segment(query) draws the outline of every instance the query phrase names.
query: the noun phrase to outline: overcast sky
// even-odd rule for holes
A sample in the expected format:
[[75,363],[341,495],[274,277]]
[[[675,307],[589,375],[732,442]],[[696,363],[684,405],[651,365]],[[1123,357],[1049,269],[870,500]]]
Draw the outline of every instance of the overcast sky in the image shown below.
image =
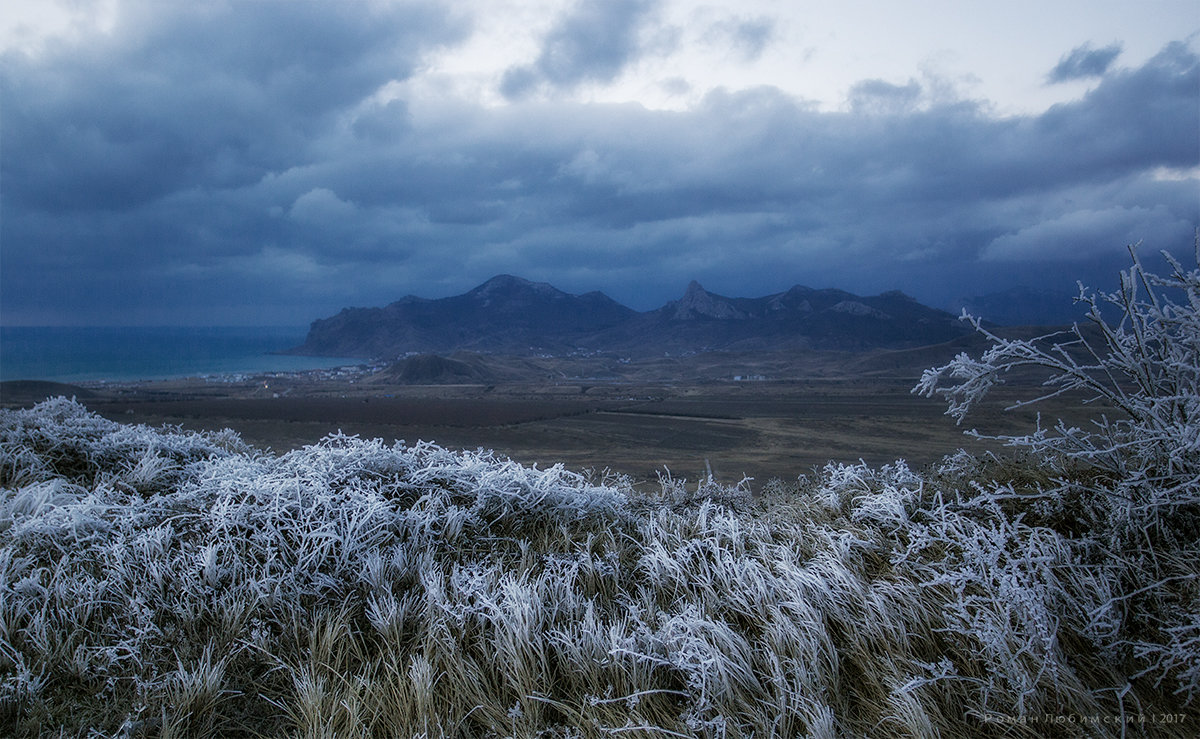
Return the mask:
[[1164,248],[1189,259],[1200,216],[1200,5],[1193,0],[1093,0],[752,2],[502,0],[495,2],[168,2],[164,0],[0,0],[0,320],[5,324],[304,324],[348,306],[383,305],[410,293],[431,298],[461,293],[499,273],[515,274],[577,293],[598,289],[639,310],[679,297],[691,278],[726,296],[762,296],[799,284],[871,294],[898,288],[933,306],[1018,285],[1069,292],[1077,279],[1106,288],[1127,261],[1126,244],[1143,239],[1147,256]]

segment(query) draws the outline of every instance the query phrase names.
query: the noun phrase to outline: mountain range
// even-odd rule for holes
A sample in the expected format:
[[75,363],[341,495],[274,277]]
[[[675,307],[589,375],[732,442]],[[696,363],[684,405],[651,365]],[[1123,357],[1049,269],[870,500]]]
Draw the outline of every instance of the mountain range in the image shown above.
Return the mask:
[[539,354],[612,353],[633,357],[718,351],[805,350],[857,350],[910,347],[948,341],[970,332],[953,314],[925,306],[897,290],[866,298],[839,290],[796,286],[784,292],[756,298],[727,297],[711,293],[693,280],[682,297],[651,311],[637,312],[596,291],[574,296],[550,285],[502,274],[461,295],[437,299],[408,296],[381,308],[348,308],[331,317],[313,321],[304,343],[290,352],[296,354],[390,359],[410,354],[460,351],[522,355]]

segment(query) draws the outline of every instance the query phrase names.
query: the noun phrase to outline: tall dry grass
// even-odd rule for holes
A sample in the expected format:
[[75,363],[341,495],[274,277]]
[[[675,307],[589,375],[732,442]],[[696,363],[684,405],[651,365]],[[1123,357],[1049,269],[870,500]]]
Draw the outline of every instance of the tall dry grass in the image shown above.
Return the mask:
[[339,436],[279,457],[248,449],[232,433],[198,434],[109,423],[73,401],[57,399],[0,416],[0,730],[12,736],[579,737],[1137,736],[1197,736],[1193,661],[1157,631],[1136,632],[1148,648],[1136,649],[1122,609],[1140,597],[1114,568],[1095,565],[1096,546],[1051,505],[1037,512],[1016,501],[1039,486],[1036,460],[1003,462],[960,455],[919,474],[900,462],[881,468],[835,465],[752,496],[742,487],[664,479],[660,495],[641,496],[623,479],[590,479],[560,468],[532,469],[485,452],[455,453],[427,443],[410,447]]

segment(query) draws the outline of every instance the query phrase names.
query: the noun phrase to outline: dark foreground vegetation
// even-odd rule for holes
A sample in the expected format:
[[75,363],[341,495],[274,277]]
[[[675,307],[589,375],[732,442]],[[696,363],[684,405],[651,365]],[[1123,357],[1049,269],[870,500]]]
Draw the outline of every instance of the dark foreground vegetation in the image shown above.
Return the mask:
[[1122,412],[1087,429],[1059,426],[1008,439],[1011,456],[952,455],[928,469],[835,464],[751,496],[745,487],[664,479],[658,493],[638,493],[624,478],[588,478],[557,467],[536,470],[496,456],[338,436],[279,456],[250,448],[233,432],[201,433],[118,424],[62,398],[0,415],[0,730],[15,736],[714,736],[1197,736],[1200,723],[1200,269],[1158,279],[1135,264],[1112,301],[1125,315],[1114,325],[1093,312],[1101,343],[1077,334],[996,344],[977,360],[964,355],[925,376],[917,389],[945,396],[960,417],[1006,372],[1040,368],[1050,373],[1048,391],[1083,392]]

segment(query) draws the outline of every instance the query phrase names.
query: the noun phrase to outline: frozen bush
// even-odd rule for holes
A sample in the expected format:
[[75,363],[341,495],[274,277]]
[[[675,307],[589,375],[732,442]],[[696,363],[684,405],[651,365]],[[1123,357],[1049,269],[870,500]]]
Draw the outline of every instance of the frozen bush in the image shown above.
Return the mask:
[[[1046,371],[1045,392],[1018,405],[1029,405],[1067,393],[1078,393],[1083,403],[1106,402],[1119,417],[1099,416],[1087,430],[1060,422],[1051,430],[1041,428],[1026,436],[1000,437],[1010,444],[1056,459],[1064,466],[1073,462],[1101,478],[1095,482],[1094,506],[1109,509],[1114,517],[1143,525],[1169,525],[1172,518],[1193,532],[1200,495],[1200,245],[1198,241],[1196,269],[1188,270],[1164,252],[1173,270],[1170,276],[1162,277],[1146,272],[1132,247],[1133,267],[1122,273],[1118,292],[1096,295],[1081,287],[1079,300],[1088,307],[1088,325],[1031,340],[1002,339],[985,328],[977,317],[963,316],[993,344],[978,360],[962,353],[946,366],[927,370],[913,392],[946,398],[949,414],[961,422],[973,406],[1015,369],[1033,368]],[[1118,311],[1121,319],[1113,323],[1104,316],[1106,305]]]
[[1200,598],[1200,240],[1197,240],[1196,269],[1187,269],[1165,252],[1172,271],[1166,278],[1146,271],[1132,246],[1133,267],[1122,273],[1117,292],[1096,295],[1080,287],[1079,301],[1087,307],[1087,324],[1031,340],[1004,339],[987,330],[978,319],[964,315],[993,345],[976,360],[964,353],[945,366],[927,370],[913,392],[946,398],[950,415],[961,421],[989,390],[1015,370],[1043,371],[1045,391],[1017,405],[1029,405],[1072,392],[1084,403],[1106,404],[1114,415],[1100,414],[1087,429],[1059,422],[1051,429],[1039,427],[1029,435],[1000,437],[1006,444],[1024,451],[1044,470],[1040,483],[1020,489],[992,490],[984,494],[1014,516],[1035,516],[1068,538],[1084,573],[1071,578],[1075,586],[1108,596],[1088,612],[1088,633],[1116,663],[1133,658],[1159,684],[1168,679],[1190,700],[1200,689],[1200,644],[1195,637],[1195,607]]

